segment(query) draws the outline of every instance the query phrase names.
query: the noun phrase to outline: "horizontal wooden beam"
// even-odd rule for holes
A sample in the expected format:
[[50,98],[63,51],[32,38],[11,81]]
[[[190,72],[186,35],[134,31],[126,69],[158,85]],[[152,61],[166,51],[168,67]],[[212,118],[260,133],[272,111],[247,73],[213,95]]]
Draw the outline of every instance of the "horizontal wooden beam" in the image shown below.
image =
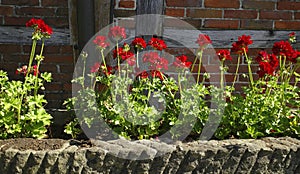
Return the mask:
[[[4,26],[0,26],[0,43],[22,44],[31,44],[32,40],[31,39],[33,30],[31,29],[33,28],[20,27]],[[70,37],[70,33],[69,29],[59,29],[53,28],[53,34],[50,36],[52,37],[44,42],[48,45],[69,45],[71,44]]]
[[[271,48],[276,41],[284,40],[288,40],[288,34],[293,31],[275,31],[271,32],[266,30],[194,30],[174,29],[170,29],[166,28],[163,33],[163,37],[166,41],[169,47],[178,47],[197,48],[197,44],[195,42],[199,34],[201,33],[209,35],[213,43],[212,46],[215,48],[230,48],[233,42],[237,40],[239,36],[244,34],[252,36],[253,43],[249,48]],[[32,29],[24,27],[20,27],[0,26],[0,43],[31,44],[31,39]],[[52,45],[71,45],[71,40],[70,31],[67,29],[57,29],[53,28],[54,32],[50,39],[46,39],[46,43]],[[126,42],[128,42],[135,37],[135,30],[127,30],[129,38]],[[293,48],[300,48],[300,43],[296,43]],[[296,35],[300,33],[296,32]]]

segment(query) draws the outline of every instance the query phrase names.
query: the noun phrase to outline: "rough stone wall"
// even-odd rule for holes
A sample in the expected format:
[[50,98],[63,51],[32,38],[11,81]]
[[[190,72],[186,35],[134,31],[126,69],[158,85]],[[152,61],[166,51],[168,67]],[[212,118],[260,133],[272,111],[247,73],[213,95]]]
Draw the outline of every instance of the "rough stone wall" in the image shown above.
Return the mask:
[[[147,141],[143,141],[138,144],[134,143],[122,144],[128,145],[127,149],[115,142],[105,142],[99,141],[96,147],[86,148],[82,148],[66,143],[62,148],[55,150],[51,150],[35,151],[31,150],[21,151],[11,148],[4,150],[0,148],[0,173],[4,174],[13,173],[43,173],[47,174],[60,173],[80,173],[84,174],[91,173],[122,173],[144,173],[158,174],[167,173],[171,174],[178,173],[178,174],[185,173],[195,174],[200,173],[226,173],[230,174],[237,173],[270,173],[274,174],[291,173],[300,173],[300,140],[285,137],[283,138],[264,138],[260,140],[247,140],[199,141],[183,144],[169,145]],[[151,158],[147,160],[133,160],[118,158],[107,151],[109,146],[114,152],[123,153],[124,156],[134,158],[133,154],[137,153],[145,156],[153,154],[148,152],[155,152],[154,154],[163,154],[163,155]],[[170,151],[164,154],[165,150]]]

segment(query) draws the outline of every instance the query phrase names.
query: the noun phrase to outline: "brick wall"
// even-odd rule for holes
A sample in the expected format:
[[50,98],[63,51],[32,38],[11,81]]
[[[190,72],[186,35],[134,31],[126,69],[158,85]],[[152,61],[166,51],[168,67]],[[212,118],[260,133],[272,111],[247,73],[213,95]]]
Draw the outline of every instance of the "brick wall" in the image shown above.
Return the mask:
[[[177,17],[190,23],[198,29],[254,29],[259,30],[263,29],[270,30],[300,30],[300,2],[296,2],[295,0],[165,0],[165,15]],[[126,17],[135,15],[136,0],[116,0],[115,5],[115,17]]]

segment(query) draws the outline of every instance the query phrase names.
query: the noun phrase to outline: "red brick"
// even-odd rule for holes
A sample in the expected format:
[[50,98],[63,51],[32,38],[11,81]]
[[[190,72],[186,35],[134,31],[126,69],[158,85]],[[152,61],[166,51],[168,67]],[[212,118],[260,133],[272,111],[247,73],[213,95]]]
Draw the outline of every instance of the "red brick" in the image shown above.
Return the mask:
[[[60,54],[60,47],[58,46],[47,45],[45,46],[43,51],[44,55],[47,54],[52,54],[57,53],[55,54]],[[31,51],[31,45],[23,45],[23,51],[24,53],[28,53],[28,55]],[[38,52],[39,52],[41,48],[40,49],[40,45],[37,45],[36,50]]]
[[296,19],[300,19],[300,12],[294,12],[294,18]]
[[41,72],[45,72],[56,73],[57,71],[57,66],[52,64],[53,65],[45,64],[42,63],[40,67]]
[[64,45],[60,47],[61,50],[61,54],[73,54],[73,46],[69,45]]
[[47,63],[56,63],[54,64],[59,63],[64,63],[68,64],[69,63],[73,63],[73,58],[72,56],[68,56],[52,55],[48,55],[47,57],[46,55],[44,62]]
[[52,73],[53,81],[60,82],[71,82],[72,78],[73,78],[73,74],[71,73]]
[[4,25],[8,25],[21,26],[25,26],[26,22],[32,18],[30,17],[11,17],[5,16],[4,19]]
[[240,1],[238,0],[206,0],[204,1],[204,5],[205,7],[218,8],[239,8],[240,6]]
[[253,19],[257,18],[257,11],[253,10],[225,10],[224,13],[224,18],[231,18],[246,19]]
[[68,8],[57,8],[55,15],[56,13],[56,16],[68,16]]
[[50,82],[52,83],[46,83],[45,86],[46,91],[61,91],[62,89],[62,84],[60,83]]
[[18,15],[22,15],[39,16],[54,16],[55,14],[55,9],[53,8],[37,7],[20,7],[22,8],[17,8],[16,10],[16,14]]
[[219,20],[209,19],[204,21],[204,27],[207,28],[211,28],[228,29],[238,29],[239,27],[239,20]]
[[166,0],[166,5],[169,7],[201,7],[202,3],[202,0]]
[[300,22],[298,21],[275,21],[275,29],[290,30],[300,30]]
[[21,53],[21,45],[9,44],[0,44],[0,53]]
[[60,69],[61,73],[73,73],[74,71],[74,66],[72,65],[60,65]]
[[125,0],[119,2],[119,7],[126,8],[134,8],[135,6],[135,1],[123,1]]
[[68,5],[68,0],[42,0],[42,6],[47,7],[47,6],[60,7],[67,7]]
[[164,21],[164,27],[171,27],[183,29],[194,29],[194,27],[198,28],[199,27],[200,29],[201,25],[201,19],[189,20],[179,20],[175,18],[166,18]]
[[24,5],[31,6],[35,6],[39,5],[39,0],[2,0],[1,4],[6,5]]
[[268,1],[258,0],[243,0],[245,1],[241,1],[243,2],[242,7],[244,9],[261,9],[274,10],[275,8],[275,2]]
[[260,20],[242,20],[241,23],[241,29],[272,29],[273,27],[273,23],[272,21]]
[[187,17],[198,18],[221,18],[222,16],[222,10],[216,10],[200,9],[187,9]]
[[184,21],[188,23],[197,29],[200,29],[202,26],[202,20],[200,19],[194,19],[196,20],[190,19],[184,19]]
[[184,9],[177,9],[171,8],[167,8],[166,10],[166,14],[167,16],[180,17],[184,17]]
[[281,19],[286,20],[291,20],[292,18],[292,12],[280,11],[261,11],[260,14],[259,18],[262,19],[273,19],[277,20]]
[[7,6],[0,6],[0,15],[12,15],[13,13],[13,7]]
[[63,28],[67,28],[69,25],[68,17],[47,17],[43,19],[46,21],[45,22],[52,27]]
[[300,2],[283,1],[282,1],[280,1],[279,3],[278,1],[277,9],[280,10],[299,10],[300,8]]

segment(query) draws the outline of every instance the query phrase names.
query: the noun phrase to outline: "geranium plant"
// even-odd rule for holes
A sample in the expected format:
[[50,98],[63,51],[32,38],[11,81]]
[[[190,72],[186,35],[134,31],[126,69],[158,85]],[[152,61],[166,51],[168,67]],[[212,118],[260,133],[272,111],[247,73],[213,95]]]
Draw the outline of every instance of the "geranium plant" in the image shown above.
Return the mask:
[[[47,25],[42,19],[34,19],[34,18],[26,23],[26,26],[33,28],[32,39],[32,47],[29,59],[28,65],[24,65],[16,70],[16,74],[24,77],[24,81],[9,80],[8,75],[5,71],[1,70],[0,71],[0,138],[12,138],[27,137],[42,138],[46,137],[47,128],[50,124],[52,119],[51,115],[47,113],[44,107],[47,102],[44,98],[44,95],[39,94],[39,90],[44,90],[44,82],[51,82],[51,74],[46,72],[40,72],[41,63],[44,59],[43,53],[45,41],[45,39],[50,38],[53,29]],[[38,41],[42,41],[40,53],[36,54],[36,48]]]
[[[80,58],[83,63],[81,75],[72,82],[81,85],[76,96],[67,100],[65,104],[70,111],[75,108],[76,114],[81,117],[69,123],[64,131],[75,138],[81,131],[78,125],[90,128],[96,126],[102,118],[116,136],[120,136],[130,139],[146,139],[159,137],[176,125],[192,124],[193,128],[190,134],[194,138],[198,137],[206,124],[209,124],[215,120],[209,119],[209,115],[223,115],[221,122],[213,138],[223,139],[232,137],[237,138],[256,138],[264,136],[271,136],[288,135],[298,137],[300,129],[299,106],[299,76],[296,72],[299,68],[299,53],[291,47],[290,42],[281,42],[275,43],[271,55],[262,50],[256,59],[258,65],[254,65],[254,60],[248,56],[248,46],[253,43],[250,36],[242,35],[232,46],[231,50],[219,50],[216,55],[220,63],[220,86],[208,85],[204,82],[210,77],[209,73],[204,73],[201,81],[201,67],[203,56],[208,45],[212,43],[208,35],[200,34],[195,42],[199,45],[193,63],[188,61],[188,57],[184,55],[176,55],[170,60],[165,53],[167,45],[162,38],[153,37],[147,41],[141,37],[137,37],[129,44],[122,42],[127,36],[124,28],[118,26],[111,28],[107,36],[99,35],[94,37],[93,44],[100,54],[100,60],[89,67],[86,62],[89,58],[89,54],[83,51]],[[244,87],[240,94],[234,89],[239,73],[239,68],[242,58],[247,62],[249,85]],[[225,86],[224,76],[227,70],[226,62],[238,58],[234,80],[230,86]],[[103,53],[109,45],[108,38],[112,39],[116,45],[115,49],[106,57]],[[254,79],[252,70],[252,66],[259,66],[259,80]],[[108,64],[107,58],[115,60],[116,64]],[[209,107],[209,103],[217,103],[219,107]],[[174,131],[170,131],[173,137],[180,136]],[[196,118],[194,123],[189,123],[190,118]],[[193,72],[197,72],[196,78],[188,72]],[[177,73],[167,75],[170,70]],[[292,35],[290,41],[296,38]],[[183,114],[183,120],[178,118]],[[232,56],[233,52],[238,56]],[[191,80],[197,82],[191,84]]]

